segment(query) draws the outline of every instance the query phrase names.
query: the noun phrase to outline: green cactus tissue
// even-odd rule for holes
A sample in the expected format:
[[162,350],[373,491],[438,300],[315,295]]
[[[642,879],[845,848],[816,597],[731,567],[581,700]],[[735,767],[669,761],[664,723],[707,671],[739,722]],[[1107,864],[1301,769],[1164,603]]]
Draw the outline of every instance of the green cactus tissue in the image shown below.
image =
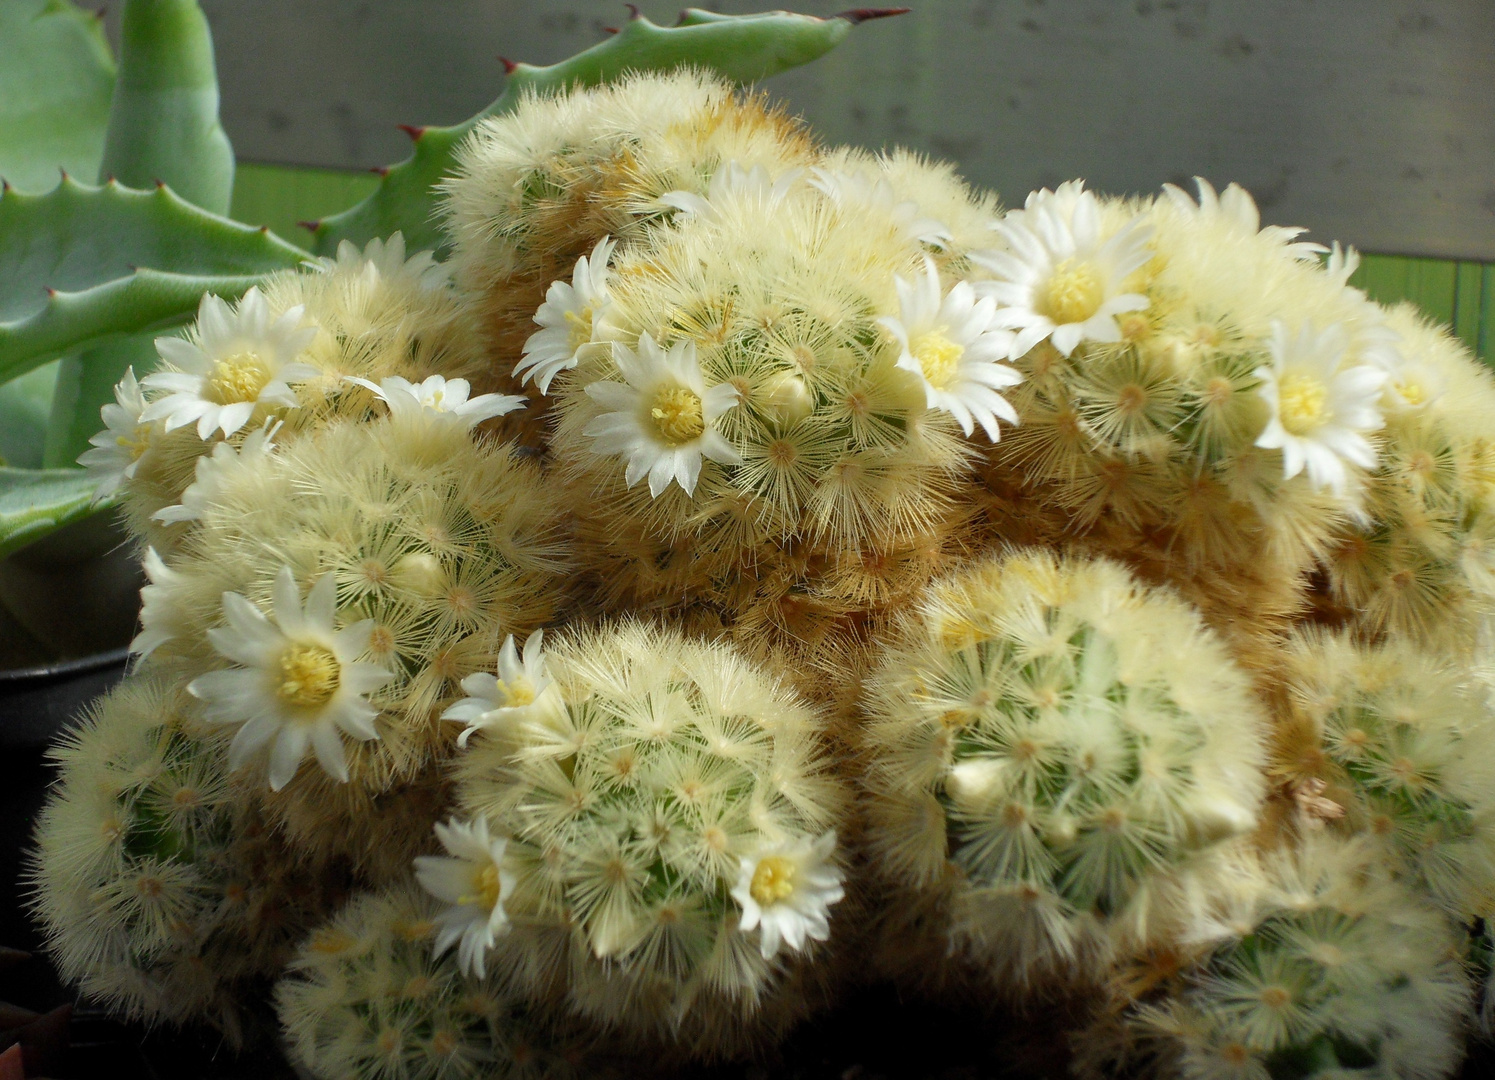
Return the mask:
[[[292,1058],[317,1078],[564,1077],[771,1055],[803,1023],[867,980],[1007,1010],[1056,1007],[1081,1071],[1187,1077],[1450,1076],[1480,1015],[1484,929],[1495,914],[1495,728],[1490,711],[1491,489],[1495,383],[1444,329],[1374,303],[1348,282],[1359,256],[1268,225],[1239,186],[1116,200],[1069,181],[1010,208],[918,154],[823,147],[804,123],[712,72],[747,22],[687,12],[697,67],[652,62],[526,81],[503,109],[425,146],[368,207],[327,224],[329,238],[384,213],[423,168],[439,183],[441,238],[388,234],[202,299],[188,328],[156,339],[157,365],[125,374],[82,461],[124,519],[147,577],[134,671],[54,753],[62,774],[38,825],[33,902],[62,973],[119,1014],[158,1023],[212,1022],[233,1036],[272,997]],[[675,41],[628,29],[615,47],[647,51]]]

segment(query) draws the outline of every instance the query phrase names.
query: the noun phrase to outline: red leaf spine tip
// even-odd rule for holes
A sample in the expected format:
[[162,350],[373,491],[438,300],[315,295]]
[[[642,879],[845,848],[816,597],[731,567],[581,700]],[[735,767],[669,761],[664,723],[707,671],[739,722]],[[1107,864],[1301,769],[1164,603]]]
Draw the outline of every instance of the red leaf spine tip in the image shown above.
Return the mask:
[[299,220],[297,224],[313,233],[317,232],[321,226],[321,220]]
[[373,166],[375,167],[370,167],[368,171],[382,177],[387,176],[390,170],[390,166]]
[[153,182],[155,187],[158,189],[162,189],[166,187],[165,183],[162,179],[158,178],[154,178]]
[[54,287],[44,287],[44,291],[49,299],[54,299],[57,295],[57,291]]
[[912,10],[907,7],[898,7],[896,8],[864,8],[852,9],[839,13],[831,17],[843,19],[854,25],[867,21],[905,14]]
[[426,126],[418,126],[412,125],[400,124],[396,127],[405,133],[410,137],[412,141],[417,141],[422,137],[426,130]]
[[269,225],[260,225],[257,230],[260,234],[264,235],[269,233]]
[[608,35],[615,35],[619,32],[619,28],[610,26],[602,28],[604,33]]
[[105,19],[107,14],[107,6],[101,6],[93,12],[96,19],[101,21]]
[[632,3],[628,3],[624,5],[629,9],[630,15],[630,21],[635,21],[643,17],[637,4]]
[[2,178],[0,178],[0,194],[7,193],[12,190],[12,186],[9,181]]
[[65,168],[59,168],[62,183],[66,183],[70,181],[71,177]]
[[519,67],[519,63],[503,56],[499,56],[498,59],[503,66],[506,75],[511,74]]

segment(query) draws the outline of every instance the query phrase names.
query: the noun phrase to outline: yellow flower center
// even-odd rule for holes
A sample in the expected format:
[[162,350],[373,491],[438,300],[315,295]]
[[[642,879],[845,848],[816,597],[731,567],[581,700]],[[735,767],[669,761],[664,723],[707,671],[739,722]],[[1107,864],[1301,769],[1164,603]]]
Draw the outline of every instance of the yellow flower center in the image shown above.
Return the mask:
[[582,346],[590,342],[592,336],[593,312],[590,307],[585,307],[580,312],[568,311],[564,313],[565,320],[569,327],[568,346],[573,353]]
[[1395,381],[1394,387],[1398,395],[1410,406],[1419,406],[1425,403],[1429,396],[1425,387],[1416,381],[1408,379]]
[[787,898],[794,892],[795,886],[793,881],[796,871],[794,864],[787,859],[777,856],[768,856],[760,861],[754,872],[750,886],[750,894],[756,902],[764,907]]
[[669,386],[661,389],[655,394],[649,414],[659,437],[667,446],[676,447],[695,440],[703,434],[705,427],[702,402],[699,396],[689,389],[678,386]]
[[1104,282],[1095,267],[1089,262],[1066,259],[1055,268],[1040,296],[1040,313],[1048,316],[1056,324],[1082,323],[1092,317],[1104,302]]
[[503,698],[505,707],[522,707],[530,705],[536,700],[536,694],[534,686],[528,678],[521,677],[511,683],[499,680],[497,687]]
[[127,450],[129,457],[131,461],[138,461],[150,447],[152,425],[138,425],[130,435],[121,435],[116,438],[117,445]]
[[1305,375],[1287,375],[1279,383],[1279,414],[1282,425],[1291,434],[1300,436],[1308,434],[1321,426],[1326,418],[1328,397],[1327,387],[1317,378]]
[[911,354],[919,364],[924,377],[930,385],[938,389],[943,389],[953,381],[958,371],[959,362],[965,351],[964,347],[945,337],[941,328],[920,335],[911,341],[909,347]]
[[322,646],[313,644],[296,644],[285,650],[280,659],[281,681],[277,689],[282,701],[297,707],[312,707],[324,704],[334,695],[340,685],[340,663],[331,651]]
[[271,379],[272,374],[268,366],[257,353],[249,351],[218,359],[214,365],[207,381],[206,396],[218,404],[255,401]]
[[473,874],[472,885],[474,892],[472,896],[459,898],[462,903],[477,903],[490,911],[496,907],[501,897],[501,886],[499,868],[496,864],[490,862]]

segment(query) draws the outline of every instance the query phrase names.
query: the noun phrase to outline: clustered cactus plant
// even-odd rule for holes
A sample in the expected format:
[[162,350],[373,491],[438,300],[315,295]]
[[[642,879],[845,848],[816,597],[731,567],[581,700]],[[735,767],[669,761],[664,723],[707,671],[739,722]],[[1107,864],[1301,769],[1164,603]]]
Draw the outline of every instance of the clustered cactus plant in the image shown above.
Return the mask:
[[[64,774],[38,830],[36,907],[65,975],[137,1018],[235,1025],[269,979],[290,1053],[311,1075],[334,1077],[556,1076],[760,1054],[869,973],[920,991],[1021,1007],[1064,1000],[1080,1069],[1198,1077],[1446,1076],[1476,1029],[1495,889],[1495,744],[1489,684],[1491,379],[1445,330],[1377,305],[1347,283],[1357,257],[1266,226],[1240,187],[1117,201],[1068,182],[1010,210],[921,157],[822,148],[800,122],[704,70],[690,68],[541,93],[473,126],[442,186],[450,259],[410,253],[400,233],[268,276],[232,303],[207,296],[186,336],[158,338],[159,365],[123,379],[85,462],[123,512],[148,574],[135,670],[57,753]],[[736,25],[696,12],[699,29]]]

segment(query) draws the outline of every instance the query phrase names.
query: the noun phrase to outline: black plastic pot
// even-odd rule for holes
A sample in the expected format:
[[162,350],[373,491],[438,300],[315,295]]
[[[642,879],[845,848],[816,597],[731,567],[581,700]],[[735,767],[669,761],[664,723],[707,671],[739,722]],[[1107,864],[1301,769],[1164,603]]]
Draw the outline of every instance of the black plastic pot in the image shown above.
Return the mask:
[[25,668],[0,670],[0,748],[40,748],[51,742],[66,726],[82,713],[93,699],[113,687],[124,676],[129,656],[127,647],[85,657]]

